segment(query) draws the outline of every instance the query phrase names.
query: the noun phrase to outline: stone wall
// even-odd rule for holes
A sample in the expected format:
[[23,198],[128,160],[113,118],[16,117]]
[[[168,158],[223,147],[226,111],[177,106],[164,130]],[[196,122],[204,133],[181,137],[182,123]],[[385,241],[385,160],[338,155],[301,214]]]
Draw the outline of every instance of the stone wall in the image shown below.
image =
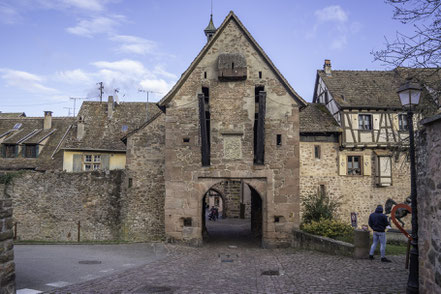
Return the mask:
[[427,122],[425,127],[418,136],[417,159],[418,219],[419,230],[418,235],[420,267],[419,268],[420,293],[441,293],[441,164],[441,115],[437,115],[437,120]]
[[14,209],[14,220],[17,224],[17,240],[69,241],[78,241],[78,222],[80,222],[80,237],[81,241],[90,240],[119,240],[121,204],[120,199],[120,188],[123,177],[123,171],[70,173],[55,171],[42,173],[29,171],[14,177],[12,182],[6,187],[6,194],[12,200]]
[[13,231],[12,208],[12,199],[4,199],[4,185],[0,184],[0,294],[10,294],[15,293],[15,266],[14,262],[13,241]]
[[165,114],[158,114],[147,125],[128,137],[127,144],[127,150],[126,179],[123,186],[123,200],[124,204],[122,212],[122,236],[125,240],[138,241],[156,240],[164,238],[164,204],[165,194],[164,171],[165,152],[164,148],[165,140]]
[[[202,198],[213,185],[226,180],[242,181],[255,189],[259,194],[263,203],[263,243],[276,243],[288,239],[292,228],[299,225],[299,158],[298,154],[299,126],[298,102],[268,62],[245,34],[238,22],[232,18],[226,21],[203,55],[181,85],[174,92],[166,112],[166,153],[165,176],[166,180],[165,221],[167,235],[173,239],[202,241]],[[265,165],[254,165],[253,132],[256,105],[255,100],[256,86],[264,86],[267,94],[266,103],[265,138]],[[202,93],[202,87],[209,87],[211,166],[202,166],[200,137],[198,93]],[[247,60],[247,80],[222,82],[218,78],[218,57],[220,53],[240,54]],[[180,222],[181,218],[192,218],[192,227],[183,227]],[[275,216],[283,216],[286,221],[278,225],[276,231]],[[280,135],[281,143],[277,145],[277,135]]]
[[[302,198],[319,192],[320,185],[324,185],[325,190],[330,199],[334,200],[340,204],[336,215],[345,222],[350,223],[351,212],[356,212],[358,215],[358,226],[368,223],[368,217],[375,209],[378,204],[384,205],[387,199],[391,198],[397,202],[403,202],[410,194],[410,175],[409,166],[404,154],[401,154],[397,161],[392,157],[392,186],[388,187],[378,187],[375,182],[375,156],[373,151],[369,149],[357,151],[344,150],[340,152],[338,143],[324,142],[300,142],[300,192]],[[339,156],[346,156],[351,154],[366,155],[371,159],[371,175],[349,176],[351,175],[339,175],[338,166]],[[320,159],[316,159],[314,153],[314,146],[319,144],[321,152]],[[406,224],[404,228],[410,228],[410,215],[403,219]]]

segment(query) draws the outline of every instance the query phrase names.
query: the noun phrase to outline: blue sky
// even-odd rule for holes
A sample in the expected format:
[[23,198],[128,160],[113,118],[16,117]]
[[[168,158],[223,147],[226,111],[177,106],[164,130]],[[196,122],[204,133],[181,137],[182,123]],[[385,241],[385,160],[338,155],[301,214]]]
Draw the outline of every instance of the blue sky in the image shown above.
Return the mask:
[[[0,112],[25,112],[29,116],[42,116],[44,110],[54,111],[54,116],[67,116],[74,103],[68,97],[76,97],[94,100],[98,97],[97,82],[104,82],[106,98],[119,88],[119,101],[146,101],[146,94],[137,91],[143,89],[155,92],[150,94],[150,101],[158,101],[177,80],[207,41],[203,30],[208,24],[210,13],[210,0],[0,0],[0,33],[3,42],[0,48]],[[316,1],[298,0],[213,0],[214,24],[218,27],[232,9],[297,92],[307,101],[311,101],[314,85],[316,70],[322,68],[324,59],[331,59],[333,69],[389,69],[374,61],[370,51],[383,48],[385,37],[394,38],[396,31],[410,32],[413,28],[392,19],[393,8],[379,0]]]

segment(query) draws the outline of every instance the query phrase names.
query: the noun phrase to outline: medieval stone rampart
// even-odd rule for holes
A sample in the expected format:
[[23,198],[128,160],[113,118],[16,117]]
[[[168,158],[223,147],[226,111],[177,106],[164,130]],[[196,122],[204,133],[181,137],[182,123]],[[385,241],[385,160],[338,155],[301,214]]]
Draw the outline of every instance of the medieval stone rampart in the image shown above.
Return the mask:
[[441,188],[441,121],[438,114],[438,120],[428,123],[425,128],[418,137],[417,166],[418,208],[419,242],[419,256],[420,264],[419,271],[420,293],[441,293]]
[[11,199],[14,210],[14,223],[17,223],[17,240],[63,241],[78,241],[78,229],[80,233],[80,240],[116,240],[120,239],[121,185],[123,178],[123,171],[69,173],[58,171],[41,173],[28,171],[18,175],[7,185],[5,193]]

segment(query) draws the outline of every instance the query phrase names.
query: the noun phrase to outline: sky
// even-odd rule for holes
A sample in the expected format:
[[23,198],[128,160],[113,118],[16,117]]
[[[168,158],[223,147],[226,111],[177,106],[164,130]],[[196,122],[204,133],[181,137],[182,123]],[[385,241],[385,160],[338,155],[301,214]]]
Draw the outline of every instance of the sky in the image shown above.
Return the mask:
[[[64,116],[73,115],[74,100],[76,114],[82,101],[99,101],[98,81],[104,83],[104,98],[117,94],[119,101],[146,101],[147,93],[138,90],[149,91],[149,102],[158,101],[171,88],[197,55],[206,42],[203,30],[208,25],[212,0],[0,0],[0,35],[2,39],[0,50],[0,112],[25,112],[27,116],[42,116],[44,111],[54,111],[53,116]],[[412,31],[412,25],[404,25],[393,19],[393,8],[380,0],[313,1],[307,0],[213,0],[213,22],[217,28],[232,9],[295,90],[307,101],[312,100],[316,71],[323,67],[324,59],[330,59],[334,70],[385,70],[390,68],[373,60],[372,51],[384,48],[385,38],[393,39],[397,31],[407,33]]]

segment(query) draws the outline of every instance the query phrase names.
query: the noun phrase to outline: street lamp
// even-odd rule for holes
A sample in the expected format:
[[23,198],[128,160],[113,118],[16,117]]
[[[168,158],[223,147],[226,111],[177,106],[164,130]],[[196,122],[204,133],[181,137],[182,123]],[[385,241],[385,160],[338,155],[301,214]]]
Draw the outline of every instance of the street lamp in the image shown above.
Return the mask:
[[412,218],[411,222],[412,226],[412,239],[411,243],[412,247],[410,253],[410,261],[409,274],[406,292],[409,293],[419,293],[419,264],[418,241],[418,227],[417,204],[416,170],[415,163],[415,149],[414,140],[413,117],[413,112],[419,103],[422,90],[418,83],[414,83],[409,79],[400,87],[397,92],[399,95],[402,106],[407,110],[407,124],[409,132],[409,145],[411,177],[411,198]]

